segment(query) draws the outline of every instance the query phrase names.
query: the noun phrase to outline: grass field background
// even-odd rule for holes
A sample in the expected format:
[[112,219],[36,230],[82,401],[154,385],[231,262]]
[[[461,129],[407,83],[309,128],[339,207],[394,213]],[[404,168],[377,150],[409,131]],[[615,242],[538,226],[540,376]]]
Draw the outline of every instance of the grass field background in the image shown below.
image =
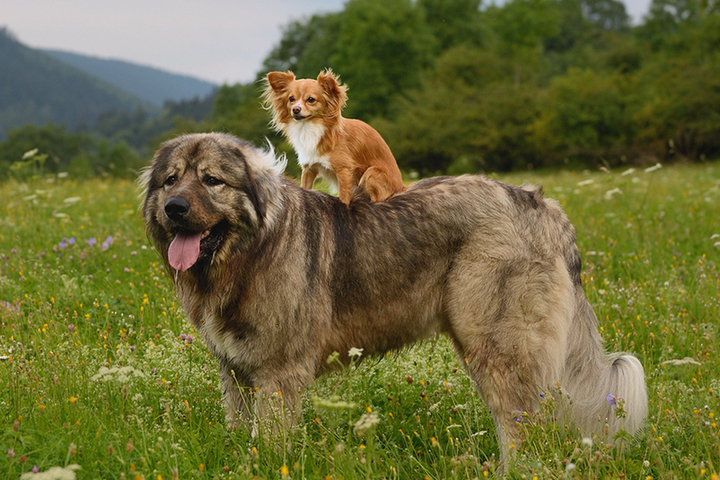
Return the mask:
[[[215,360],[183,317],[168,274],[146,239],[138,210],[139,194],[132,182],[51,178],[22,183],[0,182],[0,479],[30,478],[33,471],[52,472],[80,479],[217,479],[498,478],[498,448],[491,418],[460,367],[448,342],[441,337],[321,379],[303,397],[303,424],[287,436],[251,438],[249,431],[226,431]],[[718,339],[720,324],[720,162],[605,172],[524,173],[497,177],[508,182],[542,184],[547,195],[560,201],[577,229],[586,293],[597,314],[607,350],[634,352],[646,368],[651,413],[646,427],[634,441],[616,447],[569,433],[549,420],[553,405],[523,416],[527,439],[508,475],[512,478],[629,478],[638,479],[717,478],[720,471],[720,371]]]

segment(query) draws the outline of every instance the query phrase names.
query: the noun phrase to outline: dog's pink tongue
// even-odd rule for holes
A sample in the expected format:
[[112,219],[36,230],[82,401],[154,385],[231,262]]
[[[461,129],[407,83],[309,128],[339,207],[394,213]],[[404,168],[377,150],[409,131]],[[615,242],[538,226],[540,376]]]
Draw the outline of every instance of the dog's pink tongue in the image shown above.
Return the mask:
[[189,235],[178,233],[173,240],[169,247],[168,254],[169,263],[175,270],[184,271],[188,269],[194,265],[198,259],[200,250],[200,242],[202,237],[201,233]]

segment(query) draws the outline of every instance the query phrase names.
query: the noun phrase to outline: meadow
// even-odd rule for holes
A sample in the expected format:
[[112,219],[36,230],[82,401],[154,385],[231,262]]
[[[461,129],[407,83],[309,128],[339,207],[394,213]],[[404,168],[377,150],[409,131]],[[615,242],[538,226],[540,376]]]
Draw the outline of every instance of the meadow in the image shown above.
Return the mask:
[[[50,178],[0,184],[0,478],[147,479],[448,479],[499,478],[498,449],[492,421],[444,337],[437,337],[382,359],[370,359],[319,380],[303,397],[303,423],[291,433],[253,437],[245,429],[226,430],[215,360],[184,318],[166,270],[144,234],[136,185],[129,181]],[[547,195],[560,201],[577,229],[585,291],[596,312],[607,350],[636,353],[646,369],[650,408],[648,424],[636,438],[615,445],[579,435],[552,422],[552,400],[538,412],[523,412],[520,419],[527,438],[507,472],[507,478],[717,479],[720,472],[720,370],[718,336],[720,322],[720,161],[698,164],[586,172],[528,172],[496,177],[506,182],[542,184]]]

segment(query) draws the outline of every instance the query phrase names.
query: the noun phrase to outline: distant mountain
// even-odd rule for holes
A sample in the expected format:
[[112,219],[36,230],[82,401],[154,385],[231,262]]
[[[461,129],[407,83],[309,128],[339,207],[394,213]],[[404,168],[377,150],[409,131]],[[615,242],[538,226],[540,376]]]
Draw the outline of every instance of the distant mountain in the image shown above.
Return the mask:
[[0,140],[4,139],[6,133],[9,128],[30,124],[42,125],[48,123],[64,125],[71,129],[94,124],[101,113],[112,111],[129,112],[140,110],[153,113],[158,110],[153,104],[63,62],[47,54],[20,44],[5,28],[0,28]]
[[196,97],[201,98],[208,96],[218,85],[189,76],[170,73],[163,70],[114,59],[105,59],[62,51],[46,49],[42,51],[61,61],[73,66],[154,104],[160,108],[166,100],[179,101],[192,99]]

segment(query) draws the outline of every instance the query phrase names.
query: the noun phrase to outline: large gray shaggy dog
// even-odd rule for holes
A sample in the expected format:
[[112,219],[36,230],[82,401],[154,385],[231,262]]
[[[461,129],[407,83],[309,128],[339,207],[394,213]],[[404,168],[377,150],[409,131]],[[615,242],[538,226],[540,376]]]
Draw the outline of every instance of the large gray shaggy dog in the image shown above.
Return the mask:
[[[363,348],[363,357],[396,349],[439,331],[447,334],[494,418],[503,459],[520,440],[513,412],[536,410],[542,393],[560,386],[571,401],[569,416],[582,433],[614,434],[621,428],[634,434],[648,413],[643,367],[633,355],[605,355],[596,326],[596,318],[582,291],[580,258],[571,223],[556,202],[544,198],[540,189],[510,186],[478,175],[423,179],[383,202],[373,203],[358,190],[349,206],[326,194],[302,189],[281,175],[284,167],[274,156],[232,136],[219,134],[195,134],[178,137],[162,145],[141,180],[146,190],[143,212],[147,230],[171,273],[185,312],[218,360],[229,423],[268,418],[281,397],[286,427],[294,420],[301,390],[329,368],[326,359],[335,351],[347,362],[350,348]],[[608,396],[624,400],[625,419],[617,418]]]

